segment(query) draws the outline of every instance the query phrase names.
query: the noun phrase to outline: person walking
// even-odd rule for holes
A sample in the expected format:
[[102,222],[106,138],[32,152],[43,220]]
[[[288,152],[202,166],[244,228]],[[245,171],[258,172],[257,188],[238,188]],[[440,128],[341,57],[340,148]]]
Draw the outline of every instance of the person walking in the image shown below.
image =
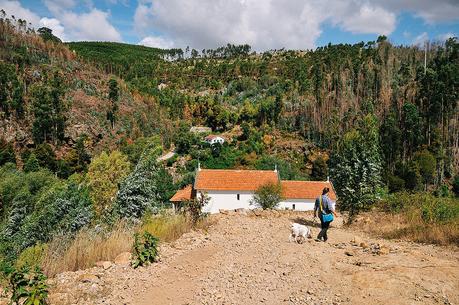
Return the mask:
[[330,224],[333,220],[333,216],[337,217],[335,210],[335,203],[328,197],[329,189],[328,187],[325,187],[322,192],[322,195],[317,198],[315,202],[314,213],[314,217],[318,216],[321,222],[321,230],[317,236],[316,241],[321,241],[326,242],[328,238],[327,233],[328,227],[329,229]]

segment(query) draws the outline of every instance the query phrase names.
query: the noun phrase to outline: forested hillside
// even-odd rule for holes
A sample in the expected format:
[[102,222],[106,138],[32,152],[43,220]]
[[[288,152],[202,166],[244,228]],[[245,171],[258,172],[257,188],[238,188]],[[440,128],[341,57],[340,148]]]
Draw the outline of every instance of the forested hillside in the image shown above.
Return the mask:
[[[0,21],[0,260],[13,263],[18,257],[33,256],[38,246],[65,237],[67,246],[81,228],[110,227],[123,219],[139,219],[169,206],[168,200],[175,190],[191,182],[198,162],[205,168],[243,168],[272,169],[278,165],[282,179],[324,180],[330,177],[340,198],[340,208],[354,214],[382,201],[390,212],[399,211],[408,203],[416,207],[421,222],[455,226],[447,242],[457,242],[459,175],[459,42],[451,38],[443,44],[431,44],[427,53],[416,47],[394,46],[383,36],[368,43],[330,45],[305,51],[274,50],[261,53],[252,52],[249,45],[229,45],[213,50],[164,50],[116,43],[76,42],[64,44],[45,27],[36,31],[29,28],[26,21],[3,16]],[[190,126],[205,125],[226,139],[225,145],[210,145],[203,143],[204,134],[190,133]],[[174,149],[176,156],[158,163],[157,156]]]

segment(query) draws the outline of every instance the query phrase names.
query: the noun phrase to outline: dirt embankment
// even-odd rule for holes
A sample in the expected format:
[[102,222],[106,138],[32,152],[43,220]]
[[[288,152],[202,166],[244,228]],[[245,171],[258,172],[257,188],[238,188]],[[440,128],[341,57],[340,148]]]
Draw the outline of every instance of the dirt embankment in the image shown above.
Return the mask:
[[319,229],[312,223],[310,214],[276,213],[268,216],[218,215],[216,224],[207,232],[188,233],[171,245],[163,245],[161,261],[148,267],[134,270],[124,264],[112,265],[105,270],[101,267],[83,271],[61,274],[51,281],[50,301],[54,304],[259,304],[459,304],[459,253],[456,248],[450,248],[369,238],[351,229],[341,227],[342,219],[336,220],[329,233],[329,242],[325,243],[309,240],[302,244],[289,243],[289,224],[294,221],[310,225],[316,235]]

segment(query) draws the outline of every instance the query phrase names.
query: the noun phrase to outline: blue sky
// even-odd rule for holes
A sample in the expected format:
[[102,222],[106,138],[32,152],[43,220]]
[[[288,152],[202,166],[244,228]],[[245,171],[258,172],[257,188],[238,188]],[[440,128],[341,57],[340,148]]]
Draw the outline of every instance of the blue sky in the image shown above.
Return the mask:
[[227,43],[248,43],[256,50],[260,51],[285,47],[289,49],[310,49],[330,43],[355,43],[361,41],[376,40],[378,35],[384,34],[395,44],[421,44],[426,40],[443,40],[448,37],[459,35],[459,1],[451,0],[264,0],[141,0],[137,1],[121,0],[0,0],[0,6],[10,15],[26,19],[36,27],[45,26],[50,27],[57,36],[66,41],[83,40],[115,41],[159,47],[190,47],[198,49],[217,47]]

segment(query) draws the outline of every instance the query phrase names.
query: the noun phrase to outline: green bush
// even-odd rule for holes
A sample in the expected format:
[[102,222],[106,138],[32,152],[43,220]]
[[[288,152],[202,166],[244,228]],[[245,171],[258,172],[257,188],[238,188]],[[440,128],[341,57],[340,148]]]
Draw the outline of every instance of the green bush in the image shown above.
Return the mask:
[[10,162],[11,163],[16,163],[16,159],[13,144],[11,143],[6,142],[5,140],[0,138],[0,166]]
[[145,230],[141,237],[137,232],[134,236],[133,253],[133,259],[131,263],[132,267],[136,268],[140,266],[144,266],[154,262],[157,260],[158,252],[158,239]]
[[282,200],[282,193],[281,186],[278,182],[277,184],[272,183],[268,183],[261,186],[256,190],[252,200],[251,199],[251,204],[255,205],[264,209],[272,209],[276,207]]
[[453,190],[457,197],[458,195],[459,197],[459,175],[456,175],[453,181]]
[[387,195],[379,204],[379,205],[384,211],[394,213],[405,213],[409,216],[414,216],[418,213],[415,211],[420,211],[421,220],[425,223],[445,223],[459,221],[459,200],[455,198],[438,197],[426,192],[415,193],[411,194],[406,192],[400,192]]
[[401,178],[397,176],[389,174],[387,178],[388,187],[390,192],[394,193],[395,192],[403,191],[405,188],[405,181]]
[[10,304],[37,305],[44,305],[48,304],[47,297],[48,299],[48,287],[46,284],[46,277],[38,267],[34,268],[32,272],[28,266],[17,269],[13,268],[8,275],[9,279],[9,286],[8,288],[11,292],[11,297]]
[[17,268],[21,268],[25,266],[38,267],[40,266],[43,256],[46,252],[48,248],[47,244],[43,244],[39,243],[35,245],[25,249],[21,253],[16,261],[15,266]]

